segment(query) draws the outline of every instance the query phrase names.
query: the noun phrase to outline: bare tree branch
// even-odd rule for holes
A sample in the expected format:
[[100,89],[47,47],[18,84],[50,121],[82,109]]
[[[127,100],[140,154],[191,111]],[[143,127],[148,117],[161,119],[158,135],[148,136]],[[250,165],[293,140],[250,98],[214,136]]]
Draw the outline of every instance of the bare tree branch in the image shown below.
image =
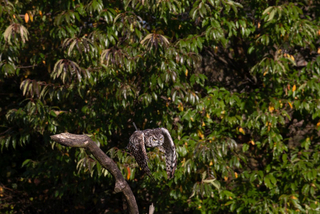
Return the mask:
[[149,214],[153,214],[155,210],[155,206],[154,208],[153,202],[149,207]]
[[116,193],[123,192],[128,204],[130,214],[134,214],[139,213],[138,208],[135,197],[130,187],[124,178],[120,171],[115,162],[104,153],[91,138],[86,135],[79,135],[67,133],[60,133],[62,134],[51,135],[51,139],[63,145],[70,147],[87,148],[103,167],[107,169],[115,178],[115,187],[114,192]]

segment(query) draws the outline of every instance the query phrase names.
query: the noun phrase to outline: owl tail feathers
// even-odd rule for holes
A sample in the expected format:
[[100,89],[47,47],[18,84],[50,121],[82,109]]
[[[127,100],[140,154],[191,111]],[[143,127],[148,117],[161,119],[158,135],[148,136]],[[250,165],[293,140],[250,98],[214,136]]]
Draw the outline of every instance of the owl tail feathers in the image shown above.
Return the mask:
[[166,160],[167,174],[168,179],[172,179],[174,176],[175,171],[177,166],[177,160],[174,156],[173,161],[170,161],[168,157]]
[[174,176],[174,170],[171,172],[168,171],[167,173],[168,179],[172,179]]
[[172,179],[174,177],[175,169],[174,167],[171,171],[167,171],[167,175],[168,179]]

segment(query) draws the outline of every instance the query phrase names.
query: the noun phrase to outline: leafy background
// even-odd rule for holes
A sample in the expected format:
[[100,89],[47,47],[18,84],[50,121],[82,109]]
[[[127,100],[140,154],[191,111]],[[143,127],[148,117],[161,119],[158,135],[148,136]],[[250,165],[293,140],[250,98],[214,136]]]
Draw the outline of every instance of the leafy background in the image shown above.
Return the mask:
[[[65,132],[90,135],[117,164],[133,190],[141,213],[147,212],[149,205],[153,202],[158,213],[317,213],[319,209],[319,179],[320,73],[319,24],[320,2],[316,0],[294,1],[259,0],[255,1],[202,0],[192,1],[159,0],[93,1],[67,0],[12,1],[0,0],[0,144],[0,210],[4,213],[125,213],[121,194],[113,194],[114,179],[85,150],[65,148],[50,141],[50,135]],[[178,167],[173,180],[167,180],[163,155],[156,149],[149,150],[150,167],[154,176],[153,180],[142,174],[133,157],[125,150],[129,137],[134,132],[133,121],[140,129],[164,127],[170,130],[178,151]]]

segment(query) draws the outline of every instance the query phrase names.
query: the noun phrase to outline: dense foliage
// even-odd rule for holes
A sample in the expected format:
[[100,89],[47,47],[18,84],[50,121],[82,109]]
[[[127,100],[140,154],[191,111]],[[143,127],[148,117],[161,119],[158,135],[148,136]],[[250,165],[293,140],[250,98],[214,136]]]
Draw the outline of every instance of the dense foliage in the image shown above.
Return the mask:
[[[255,1],[201,0],[194,1],[186,0],[128,0],[124,1],[88,0],[64,0],[14,1],[0,0],[0,203],[0,210],[4,213],[101,213],[106,210],[112,213],[123,212],[121,194],[112,194],[114,181],[111,175],[105,170],[84,150],[66,148],[50,141],[49,135],[65,132],[89,134],[117,164],[133,190],[142,214],[146,212],[153,201],[157,212],[188,213],[318,213],[320,208],[320,176],[319,137],[318,132],[320,124],[320,51],[319,47],[320,23],[320,5],[318,0],[292,1],[259,0]],[[163,154],[154,148],[149,151],[150,167],[155,180],[143,175],[132,156],[125,149],[130,135],[134,132],[133,121],[141,129],[163,126],[170,130],[178,151],[178,166],[174,179],[167,181]]]

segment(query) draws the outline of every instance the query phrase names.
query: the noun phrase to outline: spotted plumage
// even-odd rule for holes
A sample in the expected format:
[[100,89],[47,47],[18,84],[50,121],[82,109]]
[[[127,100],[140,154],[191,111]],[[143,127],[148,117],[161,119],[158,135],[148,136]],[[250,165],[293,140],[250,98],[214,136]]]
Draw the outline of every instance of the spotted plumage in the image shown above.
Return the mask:
[[176,167],[177,161],[175,146],[168,130],[164,128],[155,128],[157,129],[136,130],[131,136],[129,140],[128,148],[131,153],[135,158],[142,170],[150,176],[152,176],[150,170],[148,166],[148,159],[146,151],[145,146],[150,147],[160,147],[160,151],[165,152],[166,162],[166,167],[167,175],[169,179],[173,178]]

